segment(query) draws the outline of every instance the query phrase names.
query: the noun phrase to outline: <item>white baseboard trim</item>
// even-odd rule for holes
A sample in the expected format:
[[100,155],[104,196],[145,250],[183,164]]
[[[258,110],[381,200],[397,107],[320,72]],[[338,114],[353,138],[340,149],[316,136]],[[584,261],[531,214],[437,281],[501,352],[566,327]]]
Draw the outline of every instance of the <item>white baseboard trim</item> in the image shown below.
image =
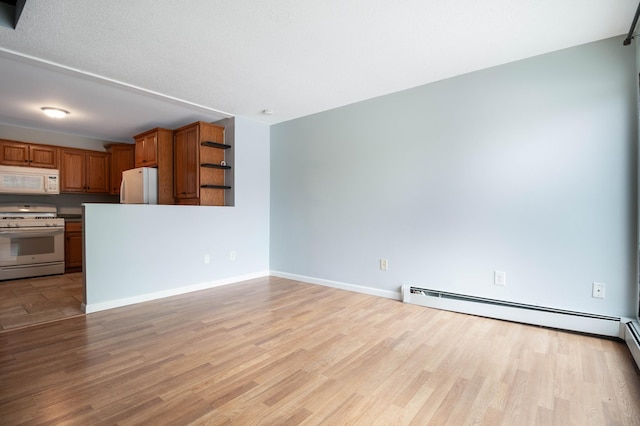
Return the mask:
[[371,295],[397,300],[401,300],[402,299],[400,291],[394,292],[396,291],[378,289],[370,287],[334,281],[312,277],[305,276],[278,271],[271,270],[270,275],[277,277],[300,281],[307,283],[320,285],[335,288]]
[[269,276],[269,271],[263,271],[254,273],[212,281],[194,284],[186,286],[169,289],[151,293],[147,293],[119,299],[96,303],[82,304],[81,309],[88,314],[106,310],[135,304],[183,294],[249,280]]

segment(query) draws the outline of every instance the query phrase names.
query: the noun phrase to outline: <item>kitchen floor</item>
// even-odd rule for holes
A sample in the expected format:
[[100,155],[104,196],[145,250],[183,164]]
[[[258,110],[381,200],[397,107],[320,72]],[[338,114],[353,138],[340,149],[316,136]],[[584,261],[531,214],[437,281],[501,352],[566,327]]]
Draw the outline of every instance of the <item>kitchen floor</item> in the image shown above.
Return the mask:
[[83,278],[81,272],[67,274],[7,281],[0,281],[0,332],[58,320],[84,314],[80,308],[83,297]]

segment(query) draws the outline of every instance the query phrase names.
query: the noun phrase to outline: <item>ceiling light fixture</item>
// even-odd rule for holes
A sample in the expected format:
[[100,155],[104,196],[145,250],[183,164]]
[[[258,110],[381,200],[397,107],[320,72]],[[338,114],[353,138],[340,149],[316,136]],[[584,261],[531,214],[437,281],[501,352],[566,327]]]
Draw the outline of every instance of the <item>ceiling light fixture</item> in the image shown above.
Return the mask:
[[52,118],[59,118],[57,119],[63,118],[70,114],[70,112],[63,109],[52,107],[42,107],[41,110],[48,116]]
[[274,112],[270,109],[263,109],[262,112],[263,115],[272,115],[273,113]]

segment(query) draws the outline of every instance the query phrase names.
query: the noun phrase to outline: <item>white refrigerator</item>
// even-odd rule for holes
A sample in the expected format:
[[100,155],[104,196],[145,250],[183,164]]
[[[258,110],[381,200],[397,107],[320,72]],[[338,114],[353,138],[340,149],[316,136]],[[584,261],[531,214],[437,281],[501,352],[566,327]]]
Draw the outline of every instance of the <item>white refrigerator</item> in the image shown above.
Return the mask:
[[158,180],[156,168],[142,167],[123,171],[122,175],[122,180],[120,190],[120,202],[124,204],[158,204]]

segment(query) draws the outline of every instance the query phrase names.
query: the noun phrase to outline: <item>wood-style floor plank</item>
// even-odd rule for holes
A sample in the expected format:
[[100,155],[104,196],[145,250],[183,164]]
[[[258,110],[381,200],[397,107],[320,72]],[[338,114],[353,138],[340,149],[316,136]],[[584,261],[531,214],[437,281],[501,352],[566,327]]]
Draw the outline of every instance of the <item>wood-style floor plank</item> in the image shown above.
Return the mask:
[[[0,333],[0,424],[106,424],[208,424],[321,425],[534,424],[607,424],[640,425],[640,377],[623,342],[436,310],[351,292],[270,277]],[[21,297],[43,294],[23,289]],[[31,302],[37,311],[37,298]]]
[[0,332],[34,325],[82,315],[81,306],[83,298],[83,281],[82,272],[69,274],[41,277],[4,281],[0,281]]

